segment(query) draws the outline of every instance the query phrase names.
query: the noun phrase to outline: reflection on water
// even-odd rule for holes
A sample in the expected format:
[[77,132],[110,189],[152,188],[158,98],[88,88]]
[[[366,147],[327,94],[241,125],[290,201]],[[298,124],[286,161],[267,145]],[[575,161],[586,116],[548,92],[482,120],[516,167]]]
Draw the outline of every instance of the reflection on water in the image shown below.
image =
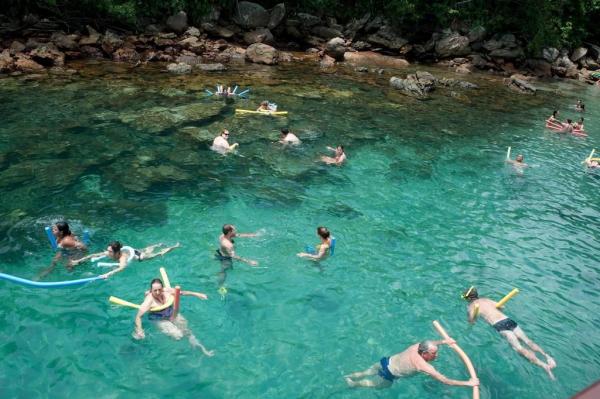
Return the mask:
[[[391,70],[382,75],[357,73],[345,66],[325,75],[314,65],[242,66],[224,73],[174,77],[151,67],[129,71],[116,64],[88,65],[79,76],[33,80],[29,77],[0,78],[0,190],[0,271],[30,278],[50,264],[51,255],[42,227],[66,218],[77,235],[89,228],[94,252],[116,238],[132,246],[181,241],[184,248],[161,259],[137,263],[107,282],[67,291],[29,290],[3,283],[0,298],[3,305],[0,350],[8,383],[7,397],[88,397],[104,387],[107,392],[128,392],[142,396],[168,394],[180,388],[197,397],[355,397],[386,394],[347,389],[341,377],[424,338],[435,338],[430,322],[438,317],[471,356],[480,373],[484,398],[566,398],[598,377],[600,346],[591,340],[599,326],[593,310],[599,306],[597,261],[600,250],[598,179],[582,170],[579,163],[597,143],[600,100],[592,89],[572,83],[542,85],[538,96],[516,96],[504,88],[496,76],[466,76],[482,88],[471,91],[440,89],[426,102],[407,97],[388,87]],[[151,327],[146,341],[130,343],[133,313],[107,305],[110,294],[140,300],[161,265],[168,269],[173,282],[210,295],[207,302],[183,298],[184,313],[201,341],[218,352],[212,360],[190,353],[187,342],[173,342]],[[550,384],[543,373],[511,351],[488,325],[467,326],[458,292],[475,283],[484,295],[499,298],[516,285],[522,291],[506,309],[558,362],[556,383]],[[259,260],[263,270],[236,263],[227,273],[227,296],[219,300],[220,265],[213,257],[222,224],[235,223],[241,231],[264,229],[262,238],[236,240],[236,251],[244,257]],[[581,97],[586,102],[588,139],[561,136],[545,131],[542,121],[555,108],[565,109]],[[470,397],[469,390],[444,387],[421,376],[393,386],[389,394],[404,397]],[[314,240],[315,226],[327,225],[339,241],[336,255],[318,265],[294,256]],[[250,98],[233,102],[207,96],[203,90],[219,83],[250,88]],[[234,108],[255,109],[261,100],[275,101],[288,117],[236,116]],[[223,156],[210,150],[212,140],[224,127],[231,131],[230,142],[240,142],[238,153]],[[342,167],[328,167],[318,162],[328,146],[345,145],[349,162]],[[461,362],[445,349],[435,367],[454,378],[466,378]],[[509,144],[533,166],[520,175],[502,163]],[[87,264],[72,272],[58,267],[49,279],[73,279],[100,273]],[[282,127],[289,127],[304,143],[298,148],[283,148],[275,142]],[[435,75],[453,77],[447,71],[431,69]],[[42,368],[27,367],[33,360]]]

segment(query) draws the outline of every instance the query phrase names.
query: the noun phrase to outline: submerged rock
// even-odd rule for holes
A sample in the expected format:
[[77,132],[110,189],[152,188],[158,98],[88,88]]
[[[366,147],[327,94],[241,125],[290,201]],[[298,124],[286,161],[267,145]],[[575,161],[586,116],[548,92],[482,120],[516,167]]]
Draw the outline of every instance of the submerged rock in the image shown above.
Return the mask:
[[437,80],[434,76],[427,72],[417,71],[415,74],[407,75],[406,79],[401,79],[393,76],[390,80],[390,85],[394,88],[399,90],[408,95],[419,98],[425,98],[430,92],[434,90],[436,81]]
[[363,52],[346,52],[344,55],[344,60],[351,64],[359,66],[375,67],[394,68],[402,68],[410,65],[409,62],[404,59],[384,55],[374,52],[367,51]]
[[246,50],[245,57],[249,60],[254,63],[258,63],[270,65],[278,64],[279,55],[279,51],[273,47],[266,44],[260,43],[256,43],[249,46]]
[[190,73],[192,69],[192,66],[186,63],[185,63],[179,62],[181,63],[172,63],[167,65],[167,70],[172,73],[181,74],[183,74]]
[[505,78],[503,82],[507,86],[512,90],[524,94],[535,94],[537,90],[534,86],[530,84],[525,76],[518,74],[514,74],[509,78]]

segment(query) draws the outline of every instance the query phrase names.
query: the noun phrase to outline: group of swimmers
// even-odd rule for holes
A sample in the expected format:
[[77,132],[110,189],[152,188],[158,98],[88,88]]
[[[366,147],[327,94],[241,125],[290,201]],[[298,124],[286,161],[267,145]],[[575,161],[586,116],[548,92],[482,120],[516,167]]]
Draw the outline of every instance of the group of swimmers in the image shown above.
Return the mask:
[[[559,119],[559,110],[554,110],[551,116],[547,119],[546,124],[547,127],[560,133],[569,133],[574,134],[585,135],[584,119],[582,116],[576,123],[572,119],[568,119],[564,122]],[[575,106],[575,110],[578,112],[585,112],[585,104],[580,100],[578,100]]]
[[[391,386],[396,379],[420,372],[424,373],[445,384],[459,386],[479,386],[479,381],[476,377],[465,381],[451,379],[438,372],[429,362],[436,359],[439,345],[444,344],[451,345],[455,343],[451,338],[439,341],[426,340],[412,345],[403,351],[392,356],[380,358],[380,361],[363,371],[353,373],[345,376],[347,384],[352,387],[368,387],[383,388]],[[500,311],[498,302],[479,296],[476,287],[471,287],[461,295],[468,303],[467,309],[468,323],[474,323],[479,315],[507,340],[514,350],[534,364],[545,370],[551,379],[555,378],[552,371],[556,366],[556,362],[539,346],[528,337],[517,323]],[[545,361],[541,360],[536,356],[536,352],[544,357]]]

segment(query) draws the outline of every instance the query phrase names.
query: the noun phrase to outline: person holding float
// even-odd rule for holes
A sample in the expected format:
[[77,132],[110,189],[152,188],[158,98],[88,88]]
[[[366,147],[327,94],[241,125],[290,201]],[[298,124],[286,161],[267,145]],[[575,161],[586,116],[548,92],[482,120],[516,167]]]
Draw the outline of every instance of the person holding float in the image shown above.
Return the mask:
[[418,372],[422,372],[443,383],[448,385],[474,387],[479,385],[479,380],[475,377],[465,381],[451,379],[440,373],[429,363],[437,358],[438,350],[438,346],[443,344],[450,345],[457,344],[453,339],[449,338],[444,340],[434,341],[427,340],[412,345],[402,352],[389,357],[383,357],[376,363],[369,368],[363,371],[350,374],[345,376],[346,383],[351,387],[362,387],[385,388],[390,387],[396,379],[409,376]]
[[223,154],[234,151],[239,145],[239,143],[235,143],[230,145],[228,141],[230,133],[227,129],[223,129],[220,135],[215,138],[211,147],[212,150],[217,152]]
[[117,266],[117,268],[100,276],[103,278],[108,278],[113,275],[122,271],[134,260],[138,260],[139,261],[151,259],[158,256],[162,256],[171,251],[181,246],[179,242],[173,246],[164,248],[156,252],[154,252],[156,248],[163,247],[163,243],[154,244],[144,248],[140,251],[128,246],[124,246],[118,241],[114,241],[109,244],[106,251],[89,255],[83,258],[71,262],[72,267],[88,260],[97,261],[106,257],[118,262],[114,263],[109,263],[99,262],[97,266],[110,267]]
[[309,259],[315,261],[320,261],[325,259],[334,254],[335,244],[336,241],[334,237],[331,237],[329,230],[325,227],[321,226],[317,228],[317,236],[321,239],[321,243],[316,246],[315,248],[308,246],[305,248],[305,252],[298,253],[297,256]]
[[556,131],[558,133],[572,133],[573,131],[572,121],[568,118],[566,123],[561,122],[558,118],[559,112],[558,110],[554,110],[552,114],[546,121],[546,128]]
[[[541,347],[528,338],[522,329],[515,322],[499,310],[510,298],[518,293],[518,290],[514,290],[499,302],[494,301],[488,298],[480,298],[475,287],[471,287],[461,295],[468,303],[468,319],[469,323],[474,323],[479,315],[481,316],[502,335],[517,352],[534,364],[544,369],[552,380],[556,379],[551,370],[556,367],[556,363],[553,358],[543,351]],[[546,362],[539,360],[534,352],[537,352],[546,357]],[[524,347],[521,342],[525,344],[528,348]]]
[[190,343],[194,347],[199,347],[206,356],[213,356],[214,352],[206,349],[197,339],[187,325],[187,320],[179,313],[180,301],[180,295],[187,296],[194,296],[200,299],[204,300],[208,299],[206,294],[190,291],[181,290],[179,286],[172,288],[167,275],[165,269],[161,267],[160,272],[163,279],[156,278],[151,281],[150,286],[150,290],[145,293],[145,298],[141,305],[137,305],[112,296],[109,299],[110,302],[118,305],[136,308],[138,309],[135,319],[135,328],[132,334],[134,339],[140,340],[145,338],[145,333],[142,324],[142,318],[147,312],[149,320],[154,321],[162,332],[171,337],[178,340],[187,335]]
[[[64,256],[69,257],[80,256],[87,251],[87,247],[86,243],[89,243],[89,234],[86,229],[84,233],[84,239],[85,243],[81,241],[75,236],[73,235],[67,222],[62,221],[56,223],[50,227],[46,227],[45,229],[48,239],[53,250],[57,251],[51,262],[50,266],[39,273],[37,277],[38,279],[42,279],[53,271],[57,262],[61,260]],[[71,268],[70,262],[67,267]]]
[[346,156],[343,145],[339,145],[335,148],[328,146],[326,148],[331,151],[335,153],[335,157],[325,156],[321,156],[321,161],[327,164],[340,166],[338,165],[340,165],[346,161]]
[[525,163],[524,162],[524,157],[522,154],[518,154],[515,159],[515,160],[510,159],[511,147],[508,147],[506,158],[505,162],[510,164],[517,168],[524,168],[529,166]]
[[587,168],[592,169],[596,169],[600,168],[600,158],[594,158],[595,149],[593,149],[590,154],[582,163],[586,163]]

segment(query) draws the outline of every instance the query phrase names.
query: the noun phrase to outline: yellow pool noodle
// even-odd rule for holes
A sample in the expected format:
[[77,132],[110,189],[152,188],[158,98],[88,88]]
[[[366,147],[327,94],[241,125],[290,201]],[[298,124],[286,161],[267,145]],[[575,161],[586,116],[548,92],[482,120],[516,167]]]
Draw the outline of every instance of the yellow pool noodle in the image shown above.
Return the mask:
[[[118,305],[132,308],[139,309],[141,305],[135,304],[113,296],[109,296],[109,301],[114,304]],[[153,307],[149,310],[152,312],[156,312],[161,311],[173,305],[174,297],[171,295],[164,305]],[[163,281],[164,286],[167,288],[171,288],[170,282],[165,270],[162,266],[159,270]]]
[[595,149],[593,149],[590,154],[585,160],[581,162],[582,164],[588,162],[593,158],[595,151]]
[[475,304],[474,309],[473,320],[474,320],[478,317],[479,313],[479,304]]
[[515,288],[508,294],[503,298],[496,304],[496,308],[500,308],[508,301],[513,297],[519,293],[519,289]]

